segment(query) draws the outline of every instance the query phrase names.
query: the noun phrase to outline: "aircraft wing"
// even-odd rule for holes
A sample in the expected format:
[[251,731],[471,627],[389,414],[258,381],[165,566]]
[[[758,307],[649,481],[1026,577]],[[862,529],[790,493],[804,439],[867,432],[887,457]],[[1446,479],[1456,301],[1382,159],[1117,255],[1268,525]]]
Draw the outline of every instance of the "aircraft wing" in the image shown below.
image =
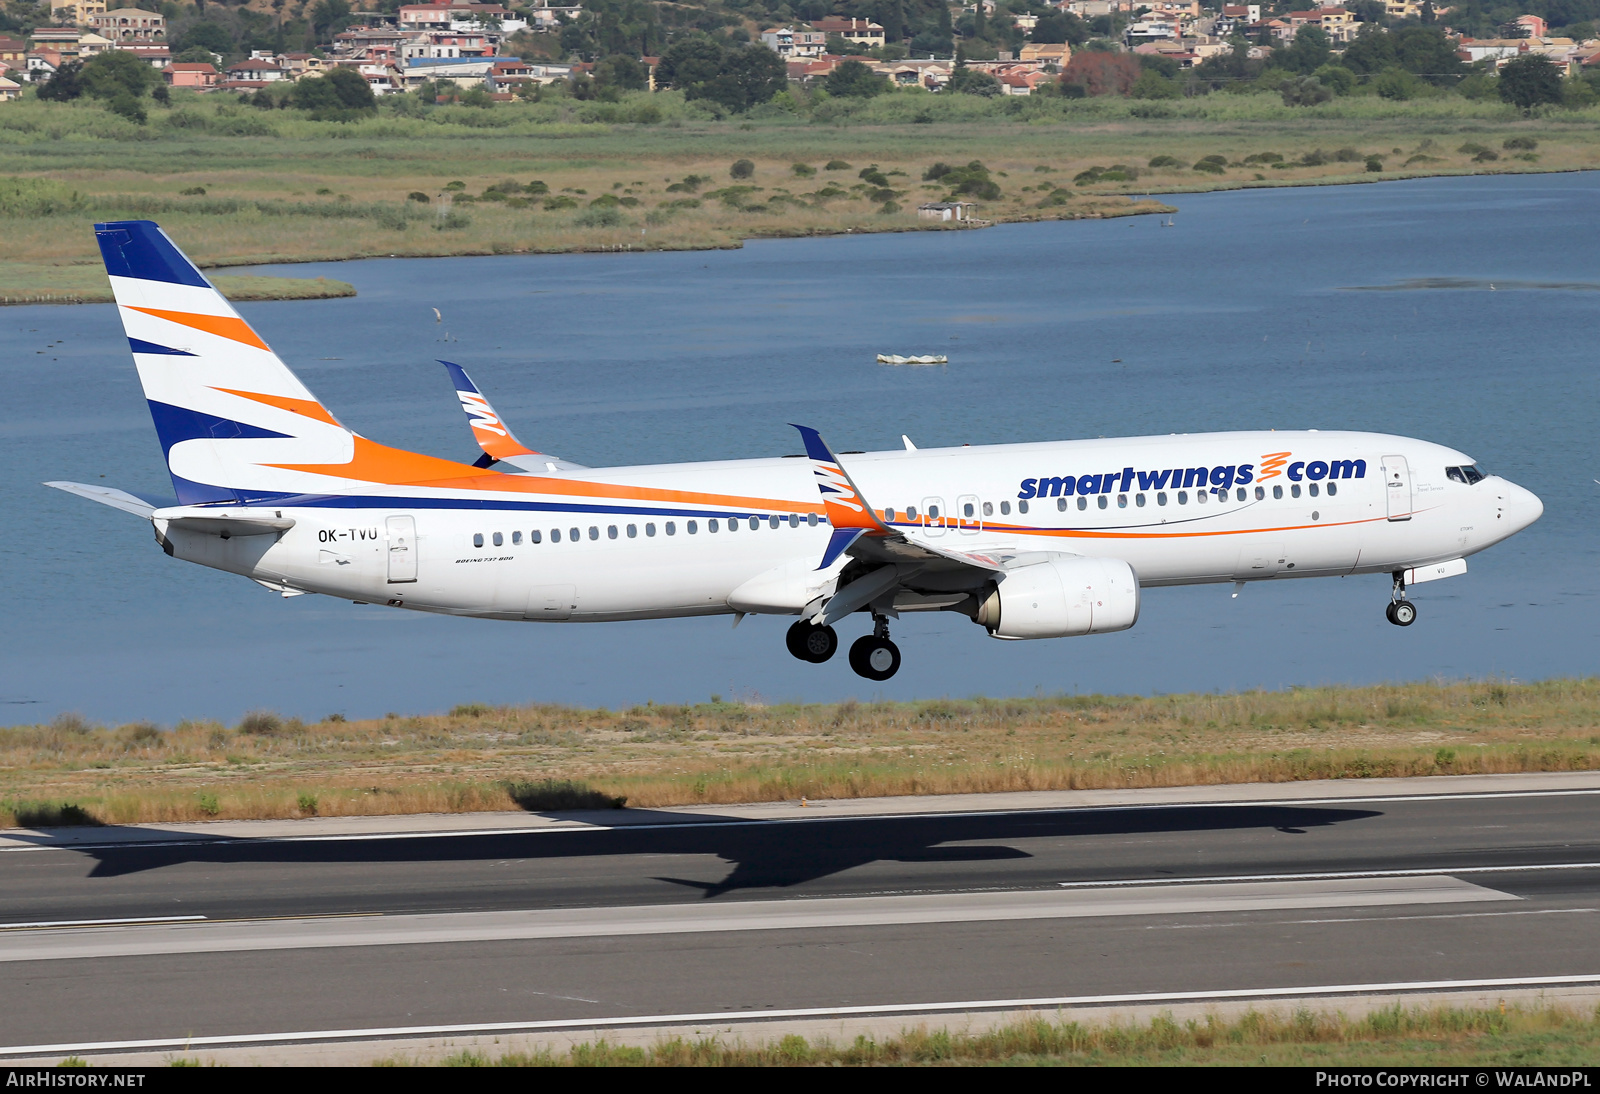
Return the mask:
[[529,449],[516,438],[461,366],[449,361],[441,361],[449,373],[476,440],[484,453],[474,466],[487,467],[496,461],[508,463],[530,473],[546,473],[551,471],[581,468],[585,466]]

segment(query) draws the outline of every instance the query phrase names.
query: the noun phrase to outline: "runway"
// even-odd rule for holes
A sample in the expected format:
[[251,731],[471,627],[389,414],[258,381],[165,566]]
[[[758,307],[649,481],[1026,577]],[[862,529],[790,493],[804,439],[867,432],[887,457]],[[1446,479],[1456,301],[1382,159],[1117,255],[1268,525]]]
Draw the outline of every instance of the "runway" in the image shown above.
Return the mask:
[[938,800],[886,803],[882,813],[778,806],[537,818],[466,818],[409,825],[397,820],[183,830],[85,830],[0,837],[1,1053],[17,1058],[58,1051],[396,1036],[395,1031],[592,1028],[788,1015],[929,1014],[1102,1001],[1313,998],[1319,994],[1600,986],[1600,777],[1587,774],[1466,780],[1426,779],[1364,795],[1362,783],[1227,788],[1237,799],[1217,800],[1219,788],[1125,796],[1113,806],[1070,795],[1007,796],[940,813]]

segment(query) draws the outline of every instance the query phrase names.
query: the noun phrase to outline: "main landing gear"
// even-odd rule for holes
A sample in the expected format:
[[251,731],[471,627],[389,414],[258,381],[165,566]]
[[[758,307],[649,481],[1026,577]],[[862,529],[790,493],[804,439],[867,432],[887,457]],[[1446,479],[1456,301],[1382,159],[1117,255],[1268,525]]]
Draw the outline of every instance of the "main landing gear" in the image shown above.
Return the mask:
[[1404,627],[1409,626],[1415,621],[1417,614],[1416,606],[1406,598],[1405,584],[1402,570],[1393,573],[1393,588],[1390,602],[1385,611],[1386,617],[1391,624]]
[[[871,680],[882,681],[893,677],[901,665],[901,653],[889,637],[887,619],[881,616],[874,616],[874,632],[852,643],[848,656],[851,667],[857,674]],[[838,649],[838,636],[831,626],[818,626],[802,619],[791,626],[786,634],[786,645],[790,653],[799,659],[813,663],[823,663],[830,659]]]

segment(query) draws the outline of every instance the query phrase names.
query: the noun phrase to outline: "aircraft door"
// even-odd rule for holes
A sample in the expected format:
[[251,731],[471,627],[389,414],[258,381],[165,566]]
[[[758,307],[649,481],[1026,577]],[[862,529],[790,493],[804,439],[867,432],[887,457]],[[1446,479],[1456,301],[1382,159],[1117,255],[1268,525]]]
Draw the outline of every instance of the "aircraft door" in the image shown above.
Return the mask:
[[1387,519],[1391,521],[1410,520],[1413,513],[1413,496],[1408,464],[1405,457],[1397,455],[1387,455],[1382,458],[1386,485]]
[[948,518],[942,497],[928,497],[923,499],[921,518],[924,533],[930,537],[943,536]]
[[417,557],[415,519],[410,516],[389,516],[386,523],[388,550],[388,584],[417,582]]
[[953,516],[959,532],[966,535],[976,534],[982,530],[982,521],[980,504],[976,495],[959,495]]

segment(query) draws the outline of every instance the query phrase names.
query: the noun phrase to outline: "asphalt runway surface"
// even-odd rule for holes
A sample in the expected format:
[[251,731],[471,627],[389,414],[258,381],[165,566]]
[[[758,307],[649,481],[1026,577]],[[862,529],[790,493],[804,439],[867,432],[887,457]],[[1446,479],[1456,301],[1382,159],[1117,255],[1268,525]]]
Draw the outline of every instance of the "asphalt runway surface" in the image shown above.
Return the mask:
[[63,1046],[294,1037],[338,1039],[379,1031],[627,1023],[679,1016],[975,1009],[1023,1000],[1312,996],[1402,984],[1600,982],[1600,789],[950,813],[772,819],[628,810],[623,824],[472,833],[387,833],[262,839],[173,836],[128,844],[134,833],[79,833],[73,846],[48,838],[0,849],[0,1052]]

